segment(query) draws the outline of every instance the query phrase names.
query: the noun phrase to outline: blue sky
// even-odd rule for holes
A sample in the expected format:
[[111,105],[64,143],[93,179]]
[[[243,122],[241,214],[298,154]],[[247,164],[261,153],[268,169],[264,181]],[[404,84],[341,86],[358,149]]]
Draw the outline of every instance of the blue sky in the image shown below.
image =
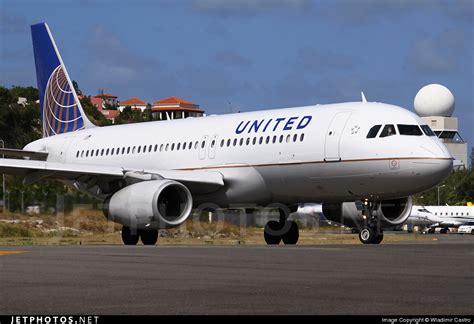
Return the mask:
[[460,118],[461,134],[471,147],[474,139],[474,1],[410,0],[337,0],[333,1],[285,0],[270,0],[108,1],[104,0],[44,1],[0,0],[0,84],[5,86],[18,85],[36,85],[29,24],[44,21],[48,22],[69,72],[86,94],[96,94],[99,88],[115,94],[122,100],[137,96],[149,102],[169,96],[179,96],[197,103],[209,113],[223,113],[312,104],[360,100],[360,90],[364,91],[369,101],[385,102],[413,109],[413,99],[419,89],[428,83],[442,83],[454,93],[456,100],[455,116]]

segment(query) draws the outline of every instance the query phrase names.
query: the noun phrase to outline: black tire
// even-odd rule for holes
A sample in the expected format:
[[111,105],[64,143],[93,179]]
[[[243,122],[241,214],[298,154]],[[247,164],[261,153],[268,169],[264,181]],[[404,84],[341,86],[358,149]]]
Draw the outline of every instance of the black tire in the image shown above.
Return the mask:
[[474,235],[474,229],[472,230],[471,231],[471,235]]
[[282,239],[280,231],[281,231],[281,226],[279,222],[275,221],[270,221],[265,225],[264,232],[264,236],[265,242],[269,245],[278,245]]
[[129,227],[123,226],[122,228],[122,232],[121,234],[123,243],[126,245],[137,245],[139,238],[138,232],[136,233],[132,233],[131,229]]
[[299,238],[299,231],[297,223],[293,221],[291,221],[286,223],[285,227],[288,227],[288,223],[291,223],[287,232],[283,234],[282,239],[285,245],[286,244],[293,244],[293,245],[297,243]]
[[359,234],[359,238],[362,243],[365,244],[372,244],[375,240],[377,236],[375,230],[371,227],[363,227],[360,232]]
[[440,230],[440,234],[447,234],[448,230],[449,229],[443,228]]
[[380,244],[383,240],[383,238],[384,236],[382,231],[379,231],[381,232],[377,234],[373,242],[371,243],[374,244]]
[[158,237],[158,230],[143,230],[141,231],[140,232],[140,238],[144,246],[145,245],[154,245],[157,243]]

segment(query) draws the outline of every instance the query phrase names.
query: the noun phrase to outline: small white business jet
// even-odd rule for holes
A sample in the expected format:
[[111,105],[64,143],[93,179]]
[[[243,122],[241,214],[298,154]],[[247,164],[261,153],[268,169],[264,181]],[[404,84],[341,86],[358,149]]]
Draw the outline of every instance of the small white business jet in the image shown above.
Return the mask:
[[122,236],[124,244],[137,244],[139,239],[145,244],[156,244],[159,229],[179,226],[190,216],[192,209],[203,204],[212,204],[221,208],[266,206],[280,204],[280,221],[271,221],[265,226],[264,237],[268,244],[296,244],[299,234],[297,224],[286,220],[289,213],[295,211],[299,203],[323,202],[334,212],[341,212],[342,202],[364,201],[366,220],[360,239],[364,243],[380,243],[383,237],[382,227],[404,223],[412,206],[410,195],[429,189],[444,180],[452,169],[452,157],[425,122],[409,111],[393,105],[363,101],[271,110],[176,120],[101,127],[94,126],[85,115],[50,31],[45,22],[31,26],[42,117],[43,138],[26,145],[23,150],[4,149],[0,153],[11,157],[0,161],[0,172],[24,176],[24,183],[30,184],[45,178],[59,180],[72,187],[103,199],[106,218],[123,225]]
[[428,228],[427,233],[434,233],[437,228],[441,228],[440,233],[447,233],[450,227],[457,228],[460,226],[474,221],[474,206],[413,206],[410,215],[406,221],[409,231],[413,231],[413,226],[422,226]]

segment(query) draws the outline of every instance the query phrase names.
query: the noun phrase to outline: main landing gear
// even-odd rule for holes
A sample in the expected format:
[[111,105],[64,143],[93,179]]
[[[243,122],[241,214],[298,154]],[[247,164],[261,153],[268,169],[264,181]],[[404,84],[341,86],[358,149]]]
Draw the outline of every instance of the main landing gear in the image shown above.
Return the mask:
[[359,233],[359,237],[360,241],[364,244],[380,244],[383,240],[383,231],[379,221],[376,215],[373,211],[375,205],[370,202],[366,201],[364,203],[364,226]]
[[122,240],[125,245],[137,245],[140,238],[143,244],[144,245],[155,245],[158,239],[158,230],[137,230],[133,231],[130,227],[123,226],[122,231]]
[[293,208],[293,210],[288,208],[279,208],[280,217],[280,221],[269,221],[266,225],[264,229],[264,236],[265,242],[269,245],[278,245],[282,240],[284,244],[296,244],[298,240],[299,236],[299,231],[297,223],[293,221],[288,221],[287,219],[290,213],[296,211],[297,208]]

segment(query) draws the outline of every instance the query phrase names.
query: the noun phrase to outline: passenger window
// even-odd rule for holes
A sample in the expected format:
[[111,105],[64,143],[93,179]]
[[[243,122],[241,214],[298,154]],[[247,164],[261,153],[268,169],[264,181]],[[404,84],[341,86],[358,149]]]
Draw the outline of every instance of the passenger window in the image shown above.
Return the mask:
[[205,141],[202,141],[201,144],[201,145],[202,150],[205,146]]
[[297,142],[297,136],[298,138],[297,134],[294,134],[293,138],[293,142]]
[[194,148],[197,149],[199,144],[198,140],[197,142],[196,140]]
[[175,143],[172,143],[171,146],[171,151],[174,151]]
[[79,156],[79,153],[81,152],[77,151],[76,154],[76,158],[80,157]]
[[84,151],[81,151],[81,159],[84,155]]
[[393,127],[395,126],[390,124],[385,126],[381,134],[380,133],[380,137],[386,137],[394,135],[396,135],[395,128]]
[[127,154],[130,154],[131,147],[127,147]]
[[243,138],[241,138],[239,142],[239,145],[242,146],[243,144]]
[[237,139],[235,138],[233,142],[233,146],[236,146],[237,144]]
[[282,135],[280,135],[279,142],[282,143],[284,138],[284,136]]
[[250,138],[247,138],[246,141],[246,145],[248,146],[250,142]]
[[255,145],[256,143],[256,137],[254,137],[252,141],[252,144]]
[[177,146],[177,148],[175,149],[180,150],[181,143],[178,143]]
[[221,141],[220,147],[223,147],[225,142],[225,141],[223,138]]
[[266,140],[266,144],[269,144],[270,140],[270,136],[267,136]]
[[138,146],[137,151],[137,153],[140,153],[141,151],[141,146]]
[[111,152],[110,154],[113,155],[114,153],[114,147],[113,149],[112,147]]
[[89,154],[89,150],[87,150],[86,152],[86,156],[87,158]]
[[375,138],[379,131],[381,127],[381,125],[376,125],[372,127],[369,131],[366,137],[367,138]]
[[107,149],[106,152],[107,157],[109,155],[109,151],[111,150]]
[[158,148],[158,144],[157,143],[154,147],[154,152],[157,152]]
[[229,147],[231,143],[231,139],[228,139],[227,142],[227,147]]
[[214,148],[215,144],[215,140],[212,140],[211,144],[211,148]]
[[260,146],[263,142],[263,137],[261,136],[259,140],[259,141]]
[[104,154],[104,149],[102,149],[101,152],[101,156],[105,155]]
[[277,137],[275,134],[273,137],[273,143],[276,143]]
[[169,143],[167,143],[165,149],[165,151],[168,151],[169,147]]
[[163,150],[163,148],[164,144],[160,144],[160,146],[159,151],[162,152]]
[[419,136],[420,136],[423,134],[419,127],[416,125],[405,125],[397,124],[400,135]]

